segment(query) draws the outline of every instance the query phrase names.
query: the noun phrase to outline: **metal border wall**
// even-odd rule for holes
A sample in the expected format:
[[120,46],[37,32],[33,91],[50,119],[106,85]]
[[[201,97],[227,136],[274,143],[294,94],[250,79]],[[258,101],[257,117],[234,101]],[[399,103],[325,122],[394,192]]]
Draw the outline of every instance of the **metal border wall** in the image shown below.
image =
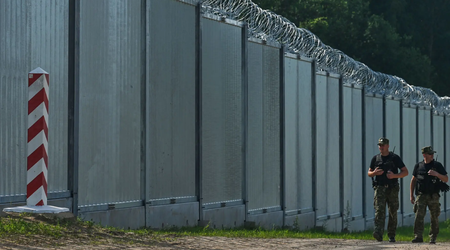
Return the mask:
[[26,192],[27,154],[26,150],[27,138],[28,72],[40,66],[49,73],[49,109],[48,182],[48,198],[53,199],[70,197],[68,190],[68,174],[66,166],[68,159],[68,87],[65,83],[68,76],[68,27],[69,23],[68,14],[68,1],[49,0],[44,2],[30,1],[16,1],[6,0],[0,2],[0,126],[0,171],[0,203],[15,202],[22,202],[26,200]]
[[285,226],[291,226],[298,225],[300,230],[315,227],[315,214],[314,210],[315,198],[315,179],[314,181],[315,171],[314,145],[315,137],[315,72],[314,61],[295,54],[286,53],[285,58],[285,98],[284,102],[285,110],[285,148],[284,162],[285,164],[285,190],[286,196],[284,212],[285,216]]
[[[0,89],[0,149],[0,207],[25,203],[26,93],[26,75],[33,67],[39,66],[50,72],[50,126],[49,203],[69,206],[75,215],[107,225],[129,228],[209,225],[216,228],[256,225],[268,228],[285,226],[306,229],[320,226],[332,231],[369,229],[373,227],[373,190],[367,172],[371,157],[378,153],[376,142],[381,135],[388,137],[411,173],[416,162],[421,160],[420,147],[433,145],[445,167],[449,163],[450,138],[448,117],[428,105],[423,106],[387,95],[374,94],[366,87],[343,82],[344,76],[317,69],[318,61],[292,52],[287,47],[255,37],[247,24],[208,12],[195,0],[152,0],[130,1],[47,0],[40,4],[31,0],[20,1],[0,0]],[[409,199],[409,176],[402,180],[400,225],[412,225],[414,219]],[[449,218],[449,197],[447,193],[441,199],[444,208],[440,219]],[[168,14],[174,12],[182,19],[181,23]],[[270,192],[257,193],[265,188],[270,186]]]

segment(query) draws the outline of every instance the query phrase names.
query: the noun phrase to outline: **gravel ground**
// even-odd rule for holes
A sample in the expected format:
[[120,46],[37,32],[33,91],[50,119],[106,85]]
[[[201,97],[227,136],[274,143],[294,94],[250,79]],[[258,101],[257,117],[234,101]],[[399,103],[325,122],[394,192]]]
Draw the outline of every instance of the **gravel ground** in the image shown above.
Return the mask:
[[355,240],[333,239],[270,239],[211,237],[186,237],[168,236],[163,240],[144,242],[134,242],[132,246],[128,243],[86,242],[78,242],[76,243],[64,240],[60,240],[54,243],[46,242],[52,246],[36,244],[40,246],[26,244],[26,245],[5,241],[0,242],[0,249],[20,249],[24,250],[35,249],[137,249],[162,249],[166,250],[171,249],[196,249],[200,250],[239,249],[265,250],[270,249],[313,249],[317,250],[328,249],[349,249],[353,250],[360,249],[450,249],[450,243],[439,243],[432,245],[427,243],[415,244],[408,242],[398,242],[394,243],[384,242],[377,242],[374,240]]

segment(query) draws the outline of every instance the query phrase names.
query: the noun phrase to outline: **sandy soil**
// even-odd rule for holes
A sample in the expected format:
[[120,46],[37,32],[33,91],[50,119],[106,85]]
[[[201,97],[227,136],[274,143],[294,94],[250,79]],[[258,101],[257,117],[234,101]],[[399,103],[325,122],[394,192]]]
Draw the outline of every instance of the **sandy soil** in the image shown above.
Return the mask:
[[73,242],[73,240],[66,240],[62,239],[57,242],[44,244],[37,239],[35,246],[30,242],[17,243],[7,240],[3,240],[0,244],[0,249],[22,249],[26,250],[33,249],[136,249],[162,249],[166,250],[173,249],[196,249],[200,250],[239,249],[265,250],[270,249],[313,249],[317,250],[332,249],[349,249],[353,250],[360,249],[450,249],[450,243],[438,243],[434,246],[427,243],[415,244],[407,242],[398,242],[394,243],[365,240],[322,239],[257,239],[253,238],[249,239],[239,238],[211,237],[184,237],[168,236],[163,240],[154,241],[150,239],[147,243],[145,240],[138,241],[134,241],[132,246],[129,242],[124,241],[119,243],[111,243],[99,241],[85,241]]

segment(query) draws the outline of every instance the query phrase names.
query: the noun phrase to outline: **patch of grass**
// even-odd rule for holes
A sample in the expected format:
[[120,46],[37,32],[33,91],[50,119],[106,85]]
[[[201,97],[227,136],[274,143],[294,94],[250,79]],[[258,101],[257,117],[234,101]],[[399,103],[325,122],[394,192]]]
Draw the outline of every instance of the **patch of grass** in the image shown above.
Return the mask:
[[[143,228],[136,230],[127,230],[111,227],[104,227],[91,221],[84,221],[79,218],[60,219],[55,217],[47,217],[42,215],[30,214],[20,214],[16,215],[0,218],[0,241],[4,241],[15,244],[41,246],[87,245],[99,245],[112,243],[127,246],[131,245],[138,246],[145,246],[162,244],[174,241],[177,237],[190,236],[197,236],[255,238],[298,238],[302,239],[327,238],[362,240],[374,240],[372,236],[372,230],[357,232],[328,232],[325,227],[302,231],[297,227],[286,229],[282,228],[269,230],[260,227],[251,229],[246,228],[224,229],[213,229],[209,226],[197,227],[169,228],[155,231],[147,228]],[[413,226],[398,227],[396,240],[409,242],[413,237]],[[438,239],[439,242],[450,242],[450,219],[440,223],[440,233]],[[429,223],[425,227],[424,239],[428,240]],[[385,231],[384,240],[388,240],[387,236]]]
[[61,224],[60,220],[57,220],[53,223],[46,223],[45,221],[31,220],[32,216],[28,214],[24,213],[14,218],[9,217],[1,220],[0,227],[0,236],[7,234],[35,235],[46,235],[51,236],[57,238],[61,236],[65,229]]
[[[262,238],[300,238],[304,239],[315,238],[325,238],[348,239],[370,240],[374,240],[373,235],[372,237],[373,230],[369,230],[358,232],[331,232],[321,229],[312,229],[304,231],[285,229],[266,230],[262,228],[252,229],[239,228],[235,229],[213,229],[205,227],[192,227],[188,228],[172,229],[156,231],[155,234],[174,234],[180,236],[210,236],[233,237]],[[396,241],[411,241],[414,237],[412,226],[397,227],[396,235]],[[450,220],[440,223],[440,232],[438,238],[439,242],[450,242]],[[425,241],[427,239],[430,225],[425,223],[424,237]],[[384,240],[388,241],[387,233],[385,230]]]
[[17,245],[50,246],[54,247],[68,245],[102,245],[107,244],[130,245],[144,246],[157,245],[162,241],[159,235],[152,234],[150,230],[145,229],[137,230],[126,230],[110,227],[104,227],[91,221],[84,221],[79,218],[66,218],[62,219],[50,214],[41,215],[39,214],[15,213],[4,217],[0,217],[0,242]]

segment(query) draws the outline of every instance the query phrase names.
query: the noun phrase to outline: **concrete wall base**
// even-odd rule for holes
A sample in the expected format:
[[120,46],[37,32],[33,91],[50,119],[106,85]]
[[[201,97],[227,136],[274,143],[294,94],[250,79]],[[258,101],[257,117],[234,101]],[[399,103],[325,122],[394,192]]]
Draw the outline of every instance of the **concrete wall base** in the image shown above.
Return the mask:
[[397,212],[397,227],[401,227],[403,224],[403,220],[399,219],[402,218],[403,214],[401,212]]
[[[439,220],[440,221],[445,221],[446,220],[446,216],[445,212],[441,211],[439,218],[438,216]],[[428,212],[429,214],[429,211]]]
[[[351,232],[355,232],[364,231],[366,229],[365,226],[365,219],[363,218],[359,219],[356,219],[349,222],[348,229]],[[345,224],[344,227],[346,226]]]
[[308,213],[304,213],[295,215],[285,216],[285,226],[291,228],[299,230],[306,230],[311,229],[315,227],[315,212],[310,212]]
[[415,220],[414,214],[410,214],[403,216],[403,226],[413,226],[414,224],[414,218]]
[[247,217],[247,222],[253,222],[255,223],[254,227],[260,227],[268,230],[272,229],[281,228],[283,227],[283,211],[278,211],[274,212],[258,214],[250,215],[250,213]]
[[375,228],[374,225],[374,219],[372,218],[367,220],[366,219],[365,225],[365,229],[368,230],[373,230]]
[[208,221],[209,227],[214,229],[231,228],[239,227],[244,226],[245,216],[245,205],[236,206],[220,208],[209,209],[203,210],[203,221]]
[[199,202],[192,202],[186,203],[165,205],[151,206],[147,206],[146,219],[146,226],[155,229],[169,228],[172,227],[190,227],[197,226],[199,218]]
[[450,219],[450,210],[448,210],[444,212],[444,213],[446,217],[446,219]]
[[79,213],[79,217],[83,220],[88,221],[92,221],[99,224],[103,226],[110,226],[118,228],[129,229],[137,229],[145,227],[145,206],[140,206],[142,207],[137,207],[118,209],[102,211],[86,212]]
[[341,232],[343,228],[343,221],[342,217],[339,217],[335,218],[323,220],[320,220],[316,221],[316,227],[323,227],[323,231],[324,230],[328,232]]

